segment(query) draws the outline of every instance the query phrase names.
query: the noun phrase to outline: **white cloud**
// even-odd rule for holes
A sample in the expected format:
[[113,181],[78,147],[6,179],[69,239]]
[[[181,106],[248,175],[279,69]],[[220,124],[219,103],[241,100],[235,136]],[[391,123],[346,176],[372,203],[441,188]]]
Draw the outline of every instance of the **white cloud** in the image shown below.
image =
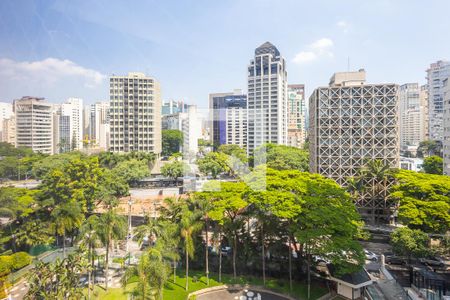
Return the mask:
[[296,54],[293,60],[294,63],[301,64],[312,62],[321,58],[326,57],[332,58],[334,55],[332,50],[334,43],[331,39],[327,38],[322,38],[317,40],[308,46],[307,49]]
[[338,28],[342,29],[343,32],[346,33],[348,32],[350,28],[350,24],[346,21],[345,20],[341,20],[337,22],[336,25]]
[[64,83],[67,79],[78,82],[86,87],[91,88],[95,87],[101,84],[106,77],[106,76],[95,70],[83,67],[69,60],[62,60],[55,58],[48,58],[38,61],[17,61],[5,58],[0,58],[0,79],[4,82],[16,83],[21,81],[23,85],[38,84],[44,87],[51,87],[57,84]]

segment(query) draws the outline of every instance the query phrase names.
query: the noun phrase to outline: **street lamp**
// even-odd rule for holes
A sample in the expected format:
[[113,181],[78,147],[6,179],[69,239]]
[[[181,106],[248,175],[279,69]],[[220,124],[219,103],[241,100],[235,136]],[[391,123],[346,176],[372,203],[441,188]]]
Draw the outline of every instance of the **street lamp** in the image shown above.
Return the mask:
[[126,252],[128,255],[129,260],[128,261],[129,266],[130,264],[131,256],[129,250],[129,242],[131,238],[131,226],[132,224],[131,219],[132,221],[131,214],[131,208],[132,204],[131,195],[128,201],[128,228],[126,244]]

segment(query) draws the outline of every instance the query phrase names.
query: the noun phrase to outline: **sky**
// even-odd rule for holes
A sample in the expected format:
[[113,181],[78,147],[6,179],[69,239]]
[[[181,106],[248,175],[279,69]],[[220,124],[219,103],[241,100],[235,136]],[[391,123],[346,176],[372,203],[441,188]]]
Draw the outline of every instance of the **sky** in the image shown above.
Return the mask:
[[142,72],[157,79],[161,85],[163,100],[182,100],[206,109],[209,94],[240,89],[246,91],[247,67],[256,47],[268,41],[275,45],[286,59],[289,84],[305,83],[307,98],[316,87],[326,85],[334,72],[364,68],[367,73],[367,81],[373,83],[391,82],[401,84],[409,82],[425,83],[426,70],[431,62],[450,59],[450,0],[339,0],[318,0],[312,1],[290,0],[173,0],[155,1],[69,0],[47,1],[1,0],[0,5],[0,102],[8,102],[26,95],[44,97],[55,104],[71,97],[81,97],[87,104],[108,99],[108,77],[113,74],[122,75],[131,72]]

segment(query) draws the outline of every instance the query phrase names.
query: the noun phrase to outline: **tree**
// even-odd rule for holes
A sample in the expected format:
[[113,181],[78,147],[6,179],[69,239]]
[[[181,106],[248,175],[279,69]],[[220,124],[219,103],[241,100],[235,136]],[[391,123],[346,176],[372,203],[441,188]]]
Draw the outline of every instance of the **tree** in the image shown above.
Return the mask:
[[37,262],[35,268],[28,274],[28,281],[29,289],[24,299],[34,299],[38,300],[43,299],[72,299],[83,298],[83,288],[80,280],[81,274],[86,271],[86,266],[83,255],[77,253],[68,256],[68,257],[62,260],[57,259],[54,263],[46,263],[39,261]]
[[308,171],[309,167],[309,156],[308,152],[304,150],[299,148],[282,145],[272,144],[265,144],[255,149],[254,158],[254,165],[267,164],[267,167],[278,170],[291,170]]
[[129,184],[132,184],[150,175],[150,171],[147,164],[145,160],[129,159],[131,160],[126,160],[118,163],[111,171],[118,177],[120,177]]
[[228,155],[231,156],[233,156],[239,159],[241,162],[246,163],[248,162],[248,158],[245,150],[237,145],[231,144],[223,144],[225,145],[220,145],[217,151]]
[[147,238],[153,242],[155,242],[157,238],[161,235],[163,229],[159,220],[146,215],[144,223],[135,228],[134,232],[136,237],[139,244],[140,245],[142,245],[143,241]]
[[75,151],[71,152],[63,153],[46,157],[33,163],[32,172],[35,178],[42,179],[48,174],[52,171],[57,169],[62,171],[67,168],[70,163],[71,162],[77,159],[81,160],[86,158],[86,156],[80,152]]
[[442,175],[443,173],[443,160],[441,157],[434,155],[435,156],[430,156],[425,158],[423,162],[423,169],[425,173]]
[[65,247],[66,234],[80,227],[83,221],[84,217],[79,204],[73,201],[71,201],[66,203],[62,203],[55,207],[51,214],[53,220],[52,224],[54,228],[56,233],[63,238],[63,257],[67,256],[66,255],[66,245]]
[[411,229],[407,227],[396,228],[398,229],[391,233],[391,244],[395,253],[401,255],[408,257],[409,261],[414,257],[418,258],[426,256],[428,252],[428,246],[429,238],[427,234],[419,230],[415,229]]
[[187,209],[186,208],[182,215],[180,222],[180,233],[183,240],[183,244],[185,252],[186,283],[185,288],[187,292],[189,285],[189,258],[194,259],[194,242],[193,235],[201,229],[202,225],[199,221],[198,215],[194,213]]
[[162,130],[162,155],[165,156],[169,156],[173,154],[173,153],[180,152],[181,147],[183,140],[183,133],[179,130]]
[[209,152],[206,156],[202,158],[197,161],[198,167],[201,172],[206,175],[210,175],[216,179],[219,174],[230,171],[227,161],[228,161],[228,157],[226,154],[217,152]]
[[143,253],[136,266],[132,266],[128,268],[122,278],[122,285],[126,286],[131,278],[137,277],[137,284],[133,289],[131,293],[137,299],[148,300],[146,299],[154,300],[161,299],[163,287],[167,280],[169,272],[169,267],[163,260],[163,254],[157,249],[153,248]]
[[99,233],[101,224],[99,222],[99,217],[96,215],[91,215],[82,225],[79,233],[78,238],[80,242],[80,246],[87,248],[87,259],[89,264],[90,262],[90,267],[88,271],[88,300],[90,299],[92,286],[92,277],[93,271],[95,267],[95,248],[101,245]]
[[233,273],[234,279],[237,276],[236,261],[238,250],[238,246],[239,232],[243,225],[244,221],[242,215],[248,204],[246,199],[247,185],[242,182],[216,182],[212,181],[207,183],[203,189],[209,192],[203,192],[202,196],[211,201],[211,209],[208,214],[209,218],[216,221],[223,226],[224,230],[228,233],[229,240],[233,241],[232,257]]
[[41,221],[32,219],[25,222],[18,227],[15,232],[15,239],[17,244],[23,246],[27,246],[48,245],[52,243],[54,239],[53,234],[48,223]]
[[398,218],[404,224],[413,229],[419,229],[425,232],[432,233],[446,233],[450,228],[450,176],[420,173],[404,170],[400,170],[395,175],[397,183],[391,190],[391,197],[395,199],[399,202],[399,213]]
[[99,237],[103,244],[106,248],[105,265],[105,289],[108,290],[109,266],[109,259],[110,249],[114,240],[123,239],[126,235],[127,229],[127,225],[126,221],[124,217],[117,214],[113,208],[109,208],[108,211],[104,213],[100,216],[99,223],[101,226],[99,230]]
[[442,157],[442,142],[440,141],[431,140],[428,140],[420,142],[417,152],[419,157],[423,157],[432,156],[436,155]]
[[164,164],[161,169],[161,172],[163,176],[173,179],[176,179],[183,176],[187,173],[190,172],[190,168],[186,163],[179,161],[175,161]]

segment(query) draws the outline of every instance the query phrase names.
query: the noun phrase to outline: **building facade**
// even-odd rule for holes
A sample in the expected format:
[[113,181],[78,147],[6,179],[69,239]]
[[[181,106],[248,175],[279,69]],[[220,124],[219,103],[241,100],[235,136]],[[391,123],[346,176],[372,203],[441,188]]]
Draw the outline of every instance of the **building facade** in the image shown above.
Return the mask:
[[15,142],[16,134],[16,128],[15,119],[14,115],[7,119],[3,119],[2,124],[2,130],[1,141],[15,145],[16,141]]
[[94,146],[99,148],[104,151],[109,149],[110,133],[110,116],[109,112],[110,108],[109,102],[105,101],[99,101],[89,106],[89,114],[88,137],[90,144]]
[[450,77],[443,81],[443,89],[444,91],[443,96],[444,100],[443,109],[444,107],[443,114],[443,165],[443,174],[450,176]]
[[426,139],[426,107],[423,102],[423,95],[421,98],[421,89],[418,83],[409,83],[399,86],[399,114],[400,128],[399,126],[400,134],[400,149],[402,153],[407,154],[416,155],[419,144]]
[[443,141],[443,82],[446,78],[450,77],[450,62],[444,61],[437,61],[436,63],[432,63],[426,71],[427,72],[428,98],[429,103],[428,107],[429,123],[429,140]]
[[[309,100],[310,116],[310,171],[333,179],[339,184],[345,187],[349,177],[357,176],[360,169],[370,160],[382,160],[384,164],[397,168],[399,167],[398,97],[397,93],[398,87],[394,84],[365,84],[365,70],[354,72],[337,73],[333,76],[329,86],[317,88],[312,94]],[[373,198],[367,199],[363,197],[358,201],[357,205],[363,215],[374,215],[375,211],[387,209],[386,204]]]
[[20,99],[14,100],[14,109],[16,128],[16,140],[15,145],[18,147],[29,147],[35,152],[40,152],[46,154],[53,154],[53,142],[52,119],[52,104],[47,103],[43,98],[31,97],[27,96]]
[[235,144],[246,150],[247,146],[247,96],[240,90],[235,90],[234,92],[226,93],[209,94],[209,103],[211,123],[211,130],[212,134],[210,136],[212,142],[215,147],[225,144]]
[[288,86],[288,104],[287,108],[288,114],[288,138],[287,143],[289,146],[301,148],[304,145],[306,137],[305,121],[306,113],[305,92],[303,84],[293,84]]
[[159,83],[154,78],[149,77],[142,73],[128,73],[128,76],[112,76],[110,79],[110,150],[114,152],[129,152],[133,151],[152,152],[157,154],[161,153],[161,110],[160,87]]
[[13,117],[13,107],[11,103],[0,102],[0,137],[2,136],[3,128],[3,120],[7,119],[11,119],[9,118]]
[[163,117],[165,115],[174,114],[182,112],[187,112],[189,105],[185,104],[183,101],[179,101],[169,100],[169,101],[164,103],[162,106],[162,113]]
[[420,90],[419,97],[421,105],[424,108],[422,114],[423,112],[424,128],[424,140],[428,140],[429,138],[429,101],[428,90],[428,86],[426,83],[425,85],[421,85]]
[[287,144],[288,121],[287,112],[287,74],[285,60],[281,55],[278,49],[270,43],[266,42],[255,50],[254,58],[250,62],[248,69],[247,121],[248,126],[247,145],[247,150],[249,154],[253,153],[254,149],[261,145],[266,143]]

